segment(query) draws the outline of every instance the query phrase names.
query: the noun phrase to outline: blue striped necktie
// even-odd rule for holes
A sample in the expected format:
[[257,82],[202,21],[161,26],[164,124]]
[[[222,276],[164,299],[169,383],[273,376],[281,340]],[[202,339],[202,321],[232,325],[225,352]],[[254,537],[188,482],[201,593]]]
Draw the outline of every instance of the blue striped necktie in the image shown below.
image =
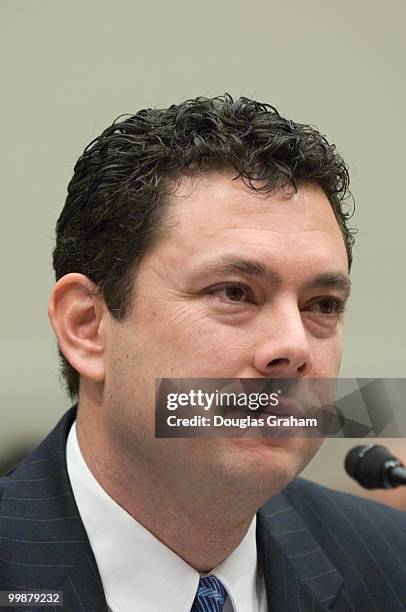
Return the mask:
[[200,578],[198,589],[190,612],[222,612],[225,600],[227,596],[227,591],[220,581],[214,576],[209,576]]

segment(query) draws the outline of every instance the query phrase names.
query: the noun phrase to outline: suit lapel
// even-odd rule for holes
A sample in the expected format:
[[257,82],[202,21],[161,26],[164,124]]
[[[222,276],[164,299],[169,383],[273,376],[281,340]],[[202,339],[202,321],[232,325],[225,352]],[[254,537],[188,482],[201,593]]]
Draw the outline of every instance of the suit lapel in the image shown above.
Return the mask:
[[343,584],[343,578],[323,552],[302,519],[282,492],[270,499],[257,513],[257,542],[259,562],[263,570],[270,612],[326,611],[333,604]]
[[65,605],[57,610],[106,612],[107,607],[95,559],[92,551],[74,499],[67,471],[65,448],[69,430],[76,416],[76,406],[73,406],[62,418],[46,439],[19,465],[15,471],[3,479],[4,486],[0,514],[0,540],[1,544],[0,589],[47,589],[63,591]]
[[[3,494],[0,513],[0,590],[19,589],[43,589],[63,591],[64,599],[63,611],[107,612],[107,606],[96,562],[74,499],[67,471],[65,448],[69,430],[76,416],[76,406],[73,406],[62,418],[53,431],[13,473],[3,479]],[[272,497],[259,511],[257,517],[257,541],[259,561],[264,573],[269,610],[275,612],[324,611],[332,605],[343,583],[343,579],[320,548],[302,519],[283,493]]]

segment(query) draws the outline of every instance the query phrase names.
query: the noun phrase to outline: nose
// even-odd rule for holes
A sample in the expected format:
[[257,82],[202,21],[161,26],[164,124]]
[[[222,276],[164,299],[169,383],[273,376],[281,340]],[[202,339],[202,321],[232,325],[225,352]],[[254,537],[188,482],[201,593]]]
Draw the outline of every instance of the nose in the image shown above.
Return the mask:
[[254,368],[263,376],[269,377],[290,378],[303,377],[311,371],[313,364],[310,344],[297,304],[285,304],[273,307],[270,312],[263,313],[263,318],[257,320],[257,332],[258,336],[254,353]]

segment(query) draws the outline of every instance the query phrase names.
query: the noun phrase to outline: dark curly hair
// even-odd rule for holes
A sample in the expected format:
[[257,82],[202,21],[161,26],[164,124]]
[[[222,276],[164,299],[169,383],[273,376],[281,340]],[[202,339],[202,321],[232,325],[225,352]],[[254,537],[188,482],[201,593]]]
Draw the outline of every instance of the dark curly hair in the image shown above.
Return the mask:
[[[66,274],[76,271],[85,275],[94,283],[115,321],[123,320],[129,312],[135,273],[141,258],[157,241],[163,228],[162,222],[170,188],[182,174],[208,172],[212,170],[232,170],[253,190],[268,191],[281,187],[295,190],[299,181],[314,181],[320,186],[330,201],[345,242],[350,268],[352,260],[353,232],[346,223],[352,214],[345,210],[345,199],[349,194],[349,174],[345,163],[336,150],[316,128],[284,119],[273,106],[243,97],[235,101],[228,93],[220,97],[191,99],[165,109],[144,109],[132,116],[121,116],[88,145],[76,164],[73,177],[69,183],[67,199],[56,226],[56,245],[53,252],[53,265],[57,281]],[[62,380],[71,399],[77,398],[79,393],[79,374],[68,362],[59,348]]]

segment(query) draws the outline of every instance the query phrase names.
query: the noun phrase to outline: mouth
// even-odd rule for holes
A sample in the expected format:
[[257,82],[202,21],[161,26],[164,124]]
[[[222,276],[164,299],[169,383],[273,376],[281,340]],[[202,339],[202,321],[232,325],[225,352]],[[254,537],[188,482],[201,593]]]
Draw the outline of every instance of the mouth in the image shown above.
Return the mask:
[[236,412],[240,416],[251,415],[254,419],[256,415],[270,415],[283,418],[295,417],[297,419],[312,416],[315,414],[316,410],[314,406],[308,406],[308,402],[306,406],[299,406],[299,404],[292,400],[287,398],[281,398],[276,406],[260,406],[257,408],[250,408],[246,406],[239,406],[235,404],[231,404],[223,408],[225,413]]
[[271,406],[265,408],[264,413],[282,417],[287,417],[292,416],[298,418],[303,418],[308,410],[303,410],[305,409],[299,407],[298,404],[291,400],[285,398],[281,398],[277,406],[273,407]]

